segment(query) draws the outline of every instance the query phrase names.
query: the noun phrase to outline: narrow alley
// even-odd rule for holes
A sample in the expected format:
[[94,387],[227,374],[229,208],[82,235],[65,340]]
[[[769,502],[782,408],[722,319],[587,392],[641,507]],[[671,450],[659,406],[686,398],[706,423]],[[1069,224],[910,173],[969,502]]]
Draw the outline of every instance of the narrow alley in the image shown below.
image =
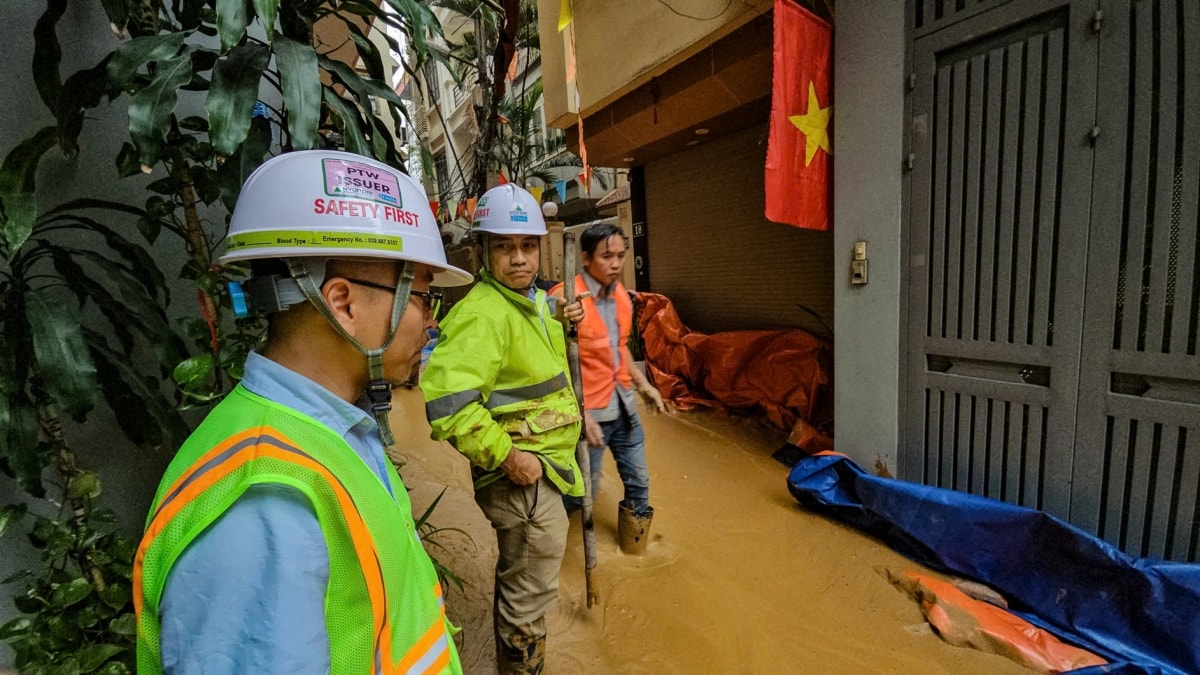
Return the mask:
[[[601,602],[589,610],[585,602],[582,542],[578,515],[573,515],[557,606],[549,618],[548,673],[1016,673],[1028,671],[1000,656],[951,646],[931,632],[916,604],[879,574],[878,569],[917,567],[885,546],[838,523],[808,513],[786,492],[786,468],[770,457],[780,438],[752,421],[700,412],[654,417],[643,410],[656,516],[649,551],[641,559],[621,554],[616,541],[616,505],[621,487],[609,454],[595,512],[599,563],[593,574]],[[490,617],[495,538],[473,499],[466,462],[449,445],[430,440],[418,390],[398,391],[394,423],[407,463],[402,471],[418,515],[447,486],[431,520],[436,527],[464,529],[474,543],[458,532],[440,532],[429,552],[463,579],[464,589],[451,588],[447,602],[451,621],[463,628],[459,643],[466,673],[494,673]]]

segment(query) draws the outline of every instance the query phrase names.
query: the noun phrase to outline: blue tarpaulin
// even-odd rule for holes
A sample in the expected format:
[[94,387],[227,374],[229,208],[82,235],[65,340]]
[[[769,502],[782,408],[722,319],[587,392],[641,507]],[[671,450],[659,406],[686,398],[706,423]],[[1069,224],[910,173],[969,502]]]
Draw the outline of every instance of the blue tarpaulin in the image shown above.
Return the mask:
[[1080,670],[1075,673],[1200,673],[1200,565],[1131,557],[1110,544],[1043,512],[961,492],[870,475],[843,455],[827,454],[801,459],[789,472],[788,487],[795,498],[812,511],[838,518],[878,538],[903,555],[931,568],[975,579],[996,589],[1008,599],[1010,608],[1067,640],[1100,654],[1113,662],[1110,666]]

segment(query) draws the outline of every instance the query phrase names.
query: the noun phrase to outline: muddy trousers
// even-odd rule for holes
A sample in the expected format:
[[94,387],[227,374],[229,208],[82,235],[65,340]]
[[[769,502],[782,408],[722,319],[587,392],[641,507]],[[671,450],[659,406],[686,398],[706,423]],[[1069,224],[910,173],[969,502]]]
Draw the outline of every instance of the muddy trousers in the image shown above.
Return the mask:
[[496,637],[499,671],[503,673],[539,673],[543,665],[546,633],[545,615],[557,598],[559,572],[566,545],[568,522],[560,492],[544,478],[533,485],[520,487],[505,478],[480,489],[475,494],[476,501],[496,532],[498,547],[498,556],[495,574],[494,629]]
[[593,495],[599,492],[605,446],[612,451],[624,488],[622,505],[639,514],[645,513],[649,505],[649,473],[646,461],[643,429],[636,411],[629,412],[623,409],[616,420],[599,422],[604,437],[604,446],[596,448],[589,447]]

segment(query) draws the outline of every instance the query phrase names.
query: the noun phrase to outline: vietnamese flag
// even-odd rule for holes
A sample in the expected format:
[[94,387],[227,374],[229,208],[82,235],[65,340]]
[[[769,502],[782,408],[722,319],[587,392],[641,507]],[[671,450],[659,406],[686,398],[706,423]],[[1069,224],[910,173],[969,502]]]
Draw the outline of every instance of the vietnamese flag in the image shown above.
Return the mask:
[[831,226],[832,147],[831,143],[832,101],[832,26],[791,0],[774,0],[773,87],[769,138],[765,170],[765,213],[769,220],[808,229],[829,230]]

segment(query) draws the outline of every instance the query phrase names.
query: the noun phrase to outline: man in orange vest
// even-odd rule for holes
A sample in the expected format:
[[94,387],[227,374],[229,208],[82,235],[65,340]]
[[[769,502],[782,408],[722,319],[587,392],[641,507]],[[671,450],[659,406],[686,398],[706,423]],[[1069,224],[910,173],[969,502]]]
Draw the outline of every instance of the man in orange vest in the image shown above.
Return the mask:
[[[584,304],[584,317],[577,327],[585,409],[585,432],[590,450],[593,491],[598,491],[604,448],[611,448],[624,488],[624,495],[619,505],[618,536],[623,552],[637,554],[645,550],[653,513],[649,500],[649,475],[645,458],[644,435],[637,411],[634,390],[641,394],[655,413],[669,411],[657,389],[650,384],[640,369],[635,366],[627,345],[633,322],[633,306],[630,293],[619,280],[628,249],[624,233],[612,223],[598,223],[585,230],[580,239],[584,272],[575,278],[576,291]],[[550,292],[557,297],[564,293],[560,284]]]

